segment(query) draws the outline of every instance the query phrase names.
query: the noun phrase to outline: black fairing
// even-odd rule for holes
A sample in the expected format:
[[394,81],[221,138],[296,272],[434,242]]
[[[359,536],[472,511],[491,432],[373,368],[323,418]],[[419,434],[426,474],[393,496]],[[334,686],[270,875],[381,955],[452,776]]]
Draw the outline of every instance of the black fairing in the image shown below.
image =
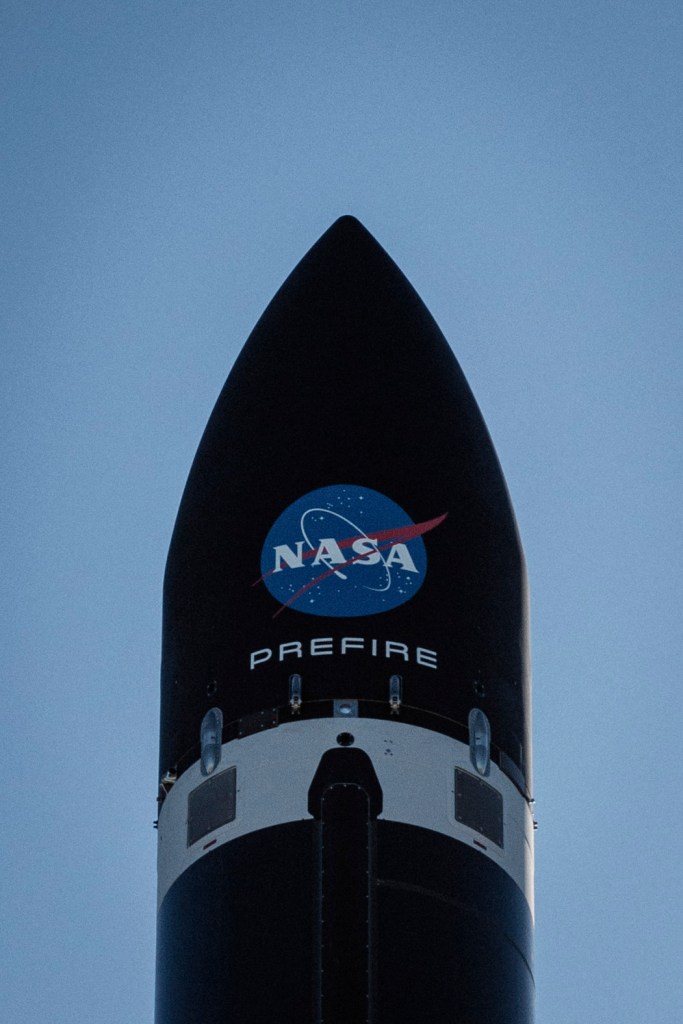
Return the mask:
[[[531,917],[522,893],[506,873],[471,847],[434,832],[392,822],[377,820],[371,887],[374,921],[369,940],[372,982],[367,1008],[358,1018],[340,1015],[346,993],[319,1017],[319,881],[320,827],[317,821],[304,821],[262,830],[226,844],[207,854],[177,880],[164,899],[159,915],[156,1024],[304,1024],[321,1019],[334,1024],[477,1024],[528,1024],[533,1018],[533,983],[531,973]],[[369,954],[364,948],[346,967],[350,991],[358,983],[363,958]],[[334,924],[335,909],[326,912]]]
[[[286,705],[290,672],[303,674],[305,701],[343,697],[385,701],[389,674],[402,673],[405,703],[465,724],[471,706],[481,707],[490,718],[493,741],[530,777],[526,583],[523,557],[506,485],[481,414],[451,350],[420,298],[385,252],[356,220],[347,216],[336,222],[301,261],[267,308],[242,351],[214,408],[190,473],[174,531],[165,577],[160,770],[170,769],[197,744],[201,719],[210,706],[221,706],[226,723],[263,709]],[[305,493],[336,483],[369,487],[390,497],[417,523],[448,514],[425,538],[429,569],[419,593],[398,608],[363,618],[320,618],[289,607],[274,618],[278,603],[258,580],[263,541],[280,512]],[[397,641],[438,652],[438,669],[358,652],[339,656],[337,640],[346,635]],[[249,652],[316,637],[335,638],[335,655],[278,662],[276,656],[250,672]]]

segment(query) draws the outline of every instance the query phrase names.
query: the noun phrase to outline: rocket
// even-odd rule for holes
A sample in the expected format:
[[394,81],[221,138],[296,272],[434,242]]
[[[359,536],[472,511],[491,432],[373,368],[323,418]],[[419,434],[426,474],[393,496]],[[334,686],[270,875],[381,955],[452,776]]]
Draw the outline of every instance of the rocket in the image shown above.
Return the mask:
[[533,847],[527,585],[523,553],[506,484],[480,411],[451,349],[422,301],[389,256],[355,218],[338,219],[303,258],[269,304],[238,357],[213,410],[189,474],[172,537],[164,583],[159,784],[156,1024],[310,1024],[532,1024]]

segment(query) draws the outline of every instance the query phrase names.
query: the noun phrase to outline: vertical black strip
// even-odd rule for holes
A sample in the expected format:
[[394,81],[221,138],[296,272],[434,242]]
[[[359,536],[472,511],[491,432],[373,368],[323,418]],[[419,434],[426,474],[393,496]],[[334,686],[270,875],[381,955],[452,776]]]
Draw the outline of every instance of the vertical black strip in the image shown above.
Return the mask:
[[318,853],[319,875],[318,932],[319,965],[316,996],[318,1024],[372,1024],[374,999],[373,970],[374,949],[373,932],[375,886],[375,820],[382,807],[382,792],[370,758],[361,750],[333,749],[323,755],[309,790],[309,810],[318,821],[319,848]]
[[354,783],[336,783],[327,788],[322,796],[320,842],[321,897],[320,902],[320,930],[321,938],[320,961],[320,1024],[365,1024],[370,1021],[371,966],[370,915],[371,893],[371,839],[370,803],[367,791]]

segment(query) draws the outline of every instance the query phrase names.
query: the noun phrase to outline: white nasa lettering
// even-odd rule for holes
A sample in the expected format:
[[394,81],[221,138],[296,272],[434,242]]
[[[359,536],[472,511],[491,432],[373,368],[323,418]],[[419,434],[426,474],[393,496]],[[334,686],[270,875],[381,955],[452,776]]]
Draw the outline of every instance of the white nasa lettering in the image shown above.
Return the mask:
[[364,537],[353,541],[352,548],[356,554],[365,555],[366,557],[354,559],[354,564],[361,565],[372,565],[381,561],[381,555],[377,549],[378,540],[368,537]]
[[[335,538],[322,538],[312,561],[313,566],[325,565],[330,569],[333,565],[350,564],[364,566],[375,565],[382,561],[382,555],[378,549],[378,540],[368,537],[362,537],[354,540],[351,546],[356,557],[347,560]],[[304,568],[304,559],[303,555],[304,541],[296,541],[295,550],[288,544],[274,545],[274,567],[271,574],[282,572],[283,568],[296,569]],[[400,543],[391,546],[384,563],[387,568],[398,567],[408,572],[415,573],[419,572],[406,544]],[[336,575],[341,575],[337,570]]]
[[418,572],[413,559],[409,552],[406,544],[401,543],[393,545],[387,558],[385,563],[388,569],[397,563],[406,571],[414,573]]
[[329,566],[334,563],[340,564],[346,561],[346,560],[337,542],[334,538],[322,538],[315,557],[312,564],[316,566],[322,563]]
[[275,558],[275,566],[273,572],[276,573],[282,571],[282,565],[283,561],[289,568],[303,568],[303,541],[296,541],[296,552],[292,551],[291,547],[286,544],[278,545],[274,548]]

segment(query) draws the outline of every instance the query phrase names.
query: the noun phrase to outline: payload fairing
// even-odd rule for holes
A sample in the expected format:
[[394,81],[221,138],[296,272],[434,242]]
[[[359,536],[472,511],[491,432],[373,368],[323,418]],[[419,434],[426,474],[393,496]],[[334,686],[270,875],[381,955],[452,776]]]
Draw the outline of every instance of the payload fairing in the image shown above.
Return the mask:
[[459,365],[424,304],[390,258],[356,219],[344,216],[329,229],[292,272],[253,330],[215,406],[192,466],[173,534],[164,583],[158,883],[157,1024],[416,1024],[530,1024],[532,1017],[533,848],[527,586],[523,555],[507,488],[485,424]]

